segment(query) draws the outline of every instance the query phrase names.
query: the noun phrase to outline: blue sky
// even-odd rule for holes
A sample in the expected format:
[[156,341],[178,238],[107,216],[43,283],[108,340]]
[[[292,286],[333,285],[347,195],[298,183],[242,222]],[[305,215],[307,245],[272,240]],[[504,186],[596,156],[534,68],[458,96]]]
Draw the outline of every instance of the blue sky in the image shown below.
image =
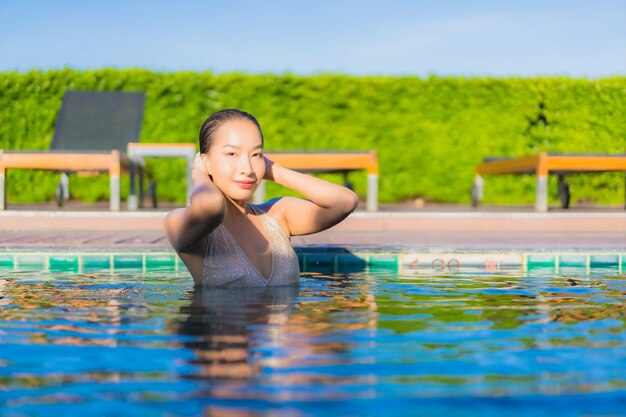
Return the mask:
[[523,76],[564,75],[593,78],[626,74],[626,0],[499,0],[374,0],[260,1],[128,0],[0,0],[0,71],[70,67],[79,69],[139,67],[164,71],[190,70],[194,71],[315,74],[328,73],[407,75]]

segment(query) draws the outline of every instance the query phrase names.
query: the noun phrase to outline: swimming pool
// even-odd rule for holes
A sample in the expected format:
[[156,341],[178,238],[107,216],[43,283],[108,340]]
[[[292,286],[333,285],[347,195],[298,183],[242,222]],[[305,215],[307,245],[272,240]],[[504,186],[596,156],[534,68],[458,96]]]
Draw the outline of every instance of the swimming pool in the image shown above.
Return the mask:
[[28,267],[39,263],[30,255],[0,273],[0,413],[4,416],[40,415],[191,416],[199,415],[354,416],[455,415],[507,416],[570,415],[624,415],[626,408],[626,277],[622,272],[621,254],[618,263],[580,265],[543,257],[521,269],[498,268],[495,272],[458,268],[448,259],[430,263],[429,268],[402,268],[390,261],[360,265],[357,261],[337,269],[337,261],[309,264],[299,286],[259,289],[194,289],[187,271],[153,263],[140,269],[125,268],[112,257],[88,264],[57,259],[43,270]]

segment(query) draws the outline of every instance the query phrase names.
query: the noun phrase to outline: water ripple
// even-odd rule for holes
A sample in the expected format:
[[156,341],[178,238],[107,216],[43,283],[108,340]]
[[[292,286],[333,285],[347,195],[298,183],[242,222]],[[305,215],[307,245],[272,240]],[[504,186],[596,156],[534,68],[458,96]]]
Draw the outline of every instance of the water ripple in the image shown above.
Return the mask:
[[389,415],[412,415],[418,410],[427,415],[543,415],[614,414],[626,409],[626,310],[622,308],[626,292],[626,277],[613,272],[595,271],[545,275],[532,271],[524,275],[455,273],[425,276],[398,276],[383,272],[333,274],[305,273],[299,286],[253,289],[193,289],[188,273],[150,272],[143,274],[69,274],[36,272],[4,273],[0,278],[0,405],[4,405],[3,415],[167,415]]

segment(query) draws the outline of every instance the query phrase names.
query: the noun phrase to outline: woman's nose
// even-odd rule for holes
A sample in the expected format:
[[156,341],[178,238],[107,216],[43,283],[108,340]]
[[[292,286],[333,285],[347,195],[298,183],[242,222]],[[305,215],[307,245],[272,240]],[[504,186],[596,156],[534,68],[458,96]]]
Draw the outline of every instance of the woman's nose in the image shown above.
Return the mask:
[[251,162],[248,157],[244,157],[240,159],[239,163],[239,167],[240,173],[248,175],[252,172],[252,166]]

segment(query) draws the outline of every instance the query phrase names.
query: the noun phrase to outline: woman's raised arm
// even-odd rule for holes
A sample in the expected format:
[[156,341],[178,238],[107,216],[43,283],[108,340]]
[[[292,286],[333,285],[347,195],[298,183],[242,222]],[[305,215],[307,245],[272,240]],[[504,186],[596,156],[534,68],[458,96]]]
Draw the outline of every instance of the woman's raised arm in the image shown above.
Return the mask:
[[303,235],[318,232],[336,225],[348,216],[356,207],[358,203],[358,196],[351,190],[342,186],[280,166],[266,158],[266,173],[265,178],[291,189],[305,196],[307,200],[293,197],[284,197],[274,205],[283,214],[290,231],[291,235]]
[[165,217],[165,228],[169,241],[177,252],[187,252],[192,251],[203,243],[203,239],[222,222],[225,212],[225,202],[224,195],[213,183],[199,154],[195,157],[192,173],[192,179],[194,190],[191,195],[190,203],[187,207],[174,210]]

